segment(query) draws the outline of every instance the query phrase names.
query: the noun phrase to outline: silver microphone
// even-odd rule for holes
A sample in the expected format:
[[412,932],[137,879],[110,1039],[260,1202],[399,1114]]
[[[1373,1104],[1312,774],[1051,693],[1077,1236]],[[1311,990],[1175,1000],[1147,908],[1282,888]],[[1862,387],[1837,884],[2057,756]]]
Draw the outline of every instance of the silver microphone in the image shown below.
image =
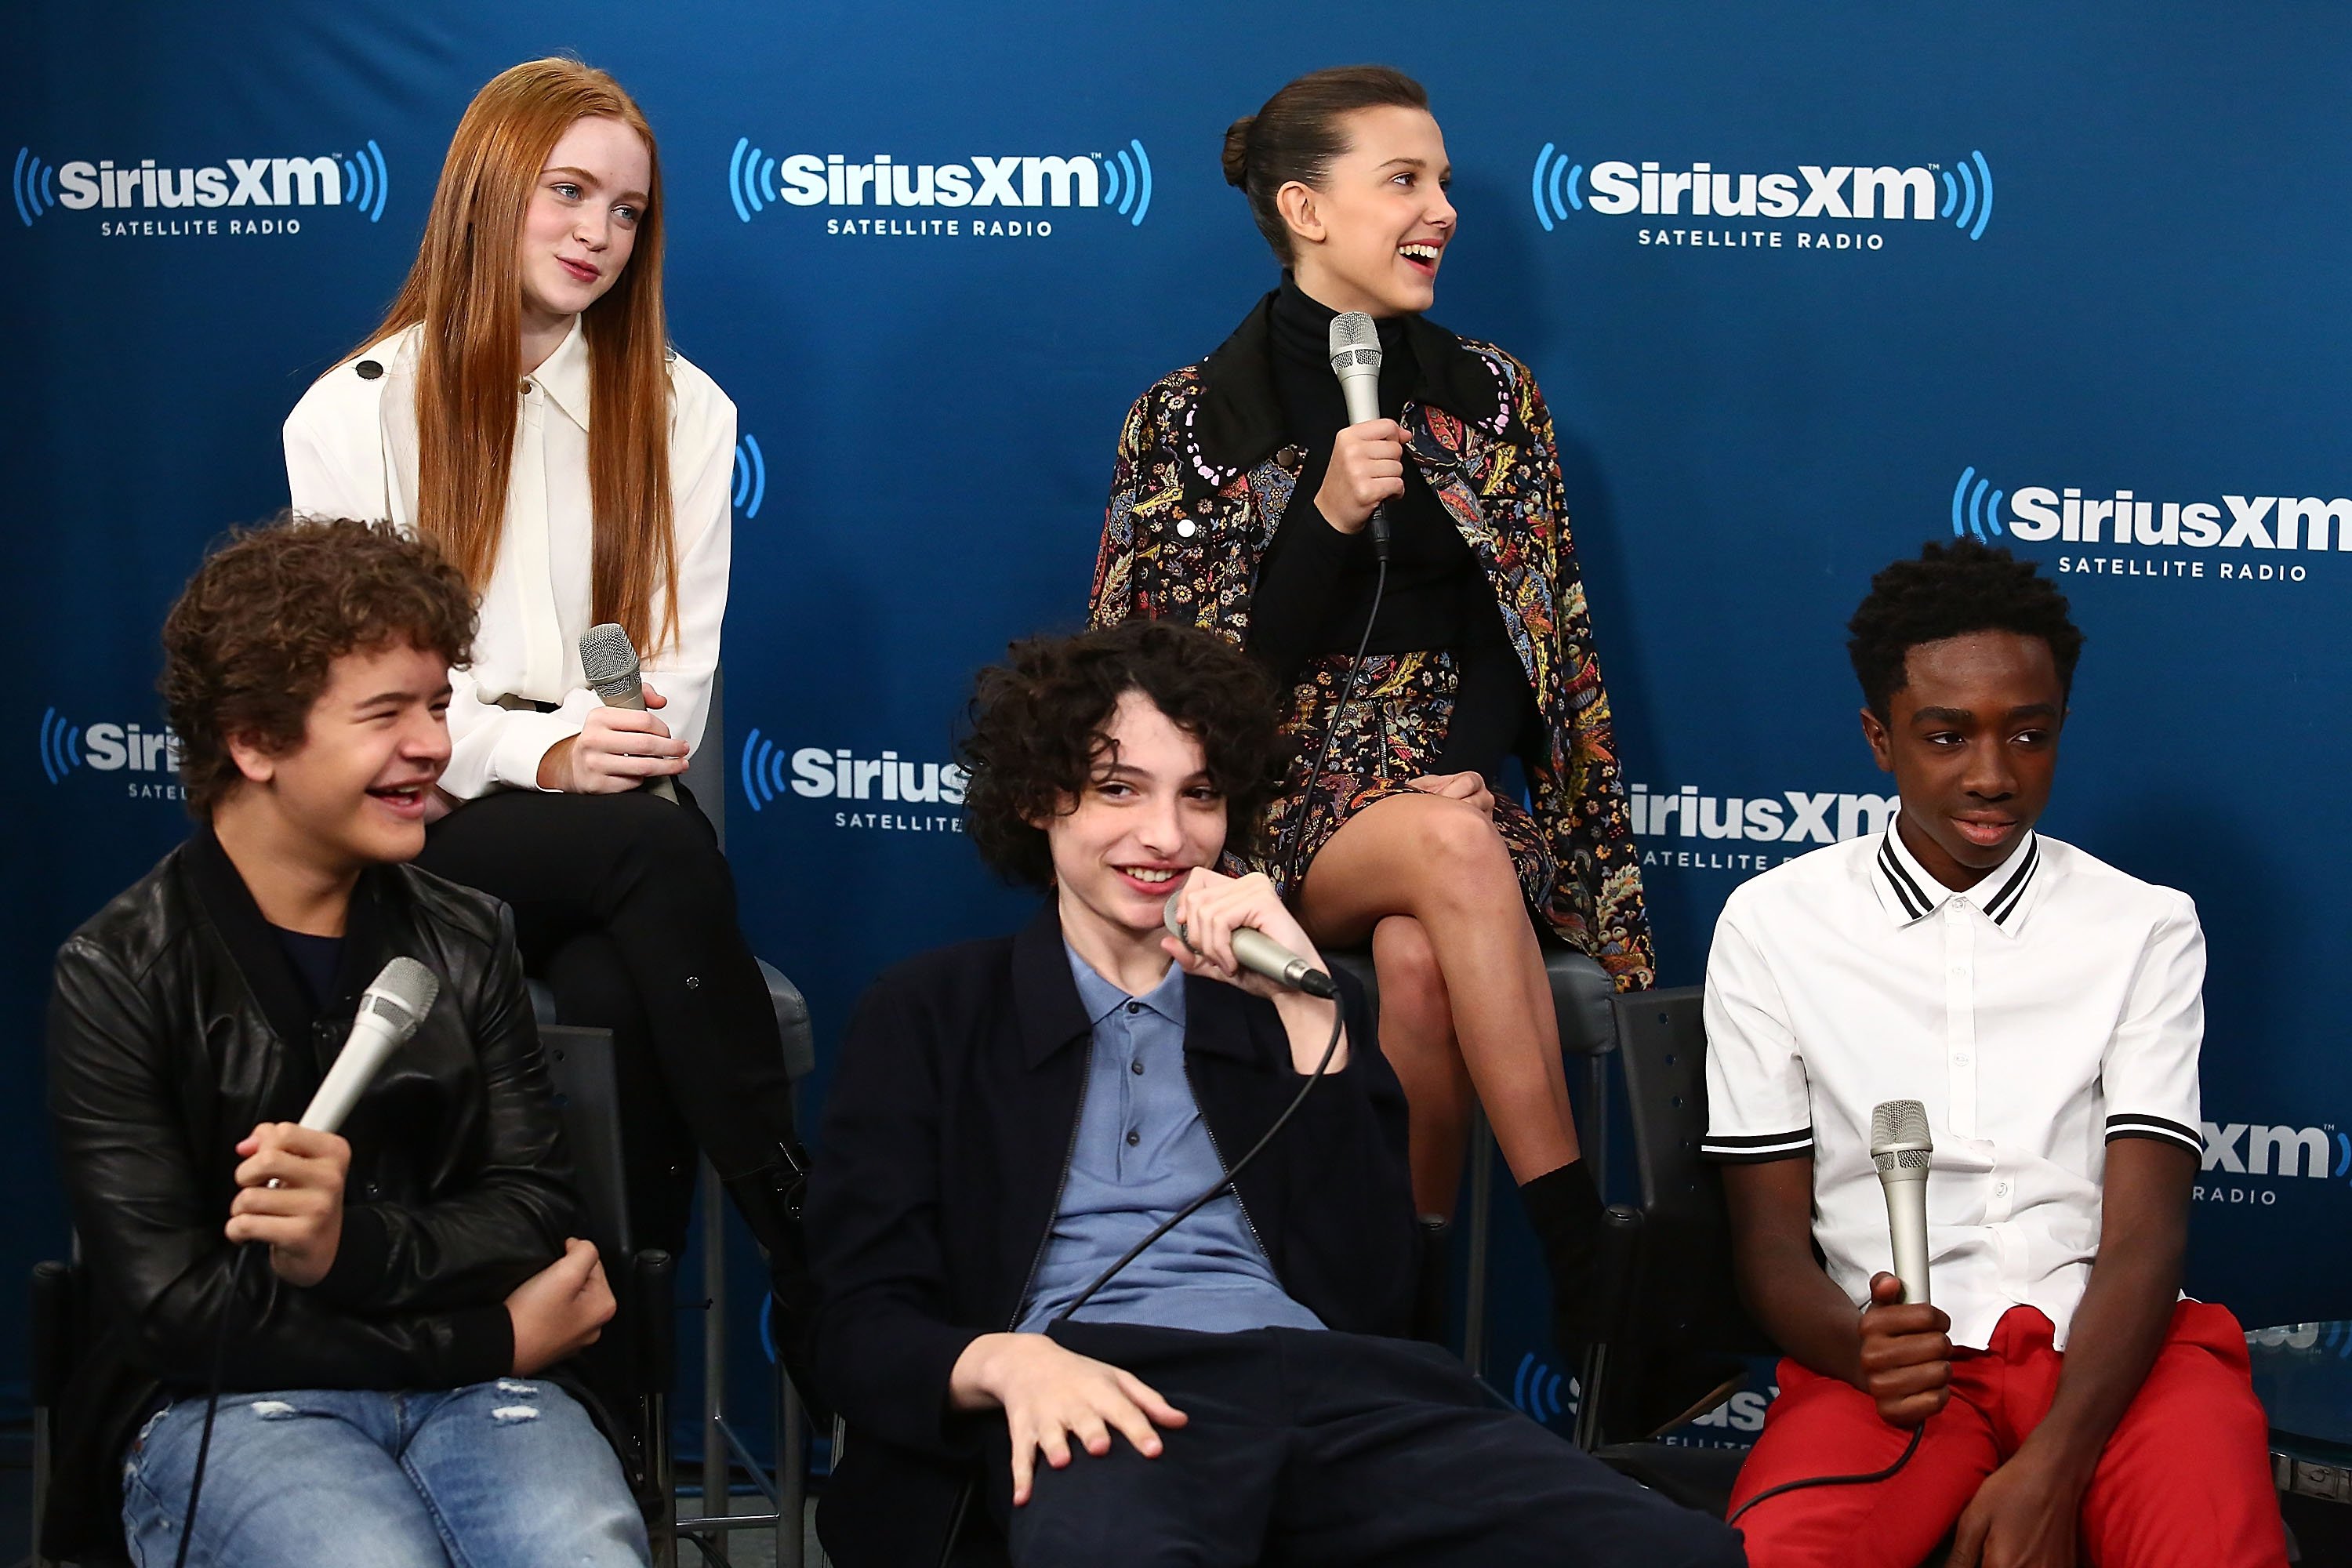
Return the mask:
[[[1340,384],[1350,426],[1379,418],[1379,379],[1383,355],[1374,321],[1363,311],[1345,311],[1335,316],[1328,330],[1328,344],[1330,364]],[[1375,506],[1368,525],[1379,560],[1388,561],[1391,534],[1384,506]]]
[[1334,317],[1328,331],[1328,347],[1331,367],[1341,386],[1350,426],[1379,418],[1379,380],[1383,356],[1375,324],[1367,312],[1348,310]]
[[[638,657],[625,629],[615,623],[604,623],[592,627],[580,638],[580,650],[586,680],[606,706],[646,711]],[[647,792],[676,804],[677,796],[668,777],[656,777],[645,782]]]
[[352,1030],[299,1123],[305,1128],[335,1133],[394,1050],[413,1036],[434,1005],[441,984],[434,973],[420,962],[405,956],[391,959],[362,996]]
[[1887,1206],[1895,1273],[1902,1282],[1906,1303],[1930,1304],[1926,1206],[1926,1187],[1932,1163],[1932,1139],[1925,1106],[1916,1100],[1896,1100],[1878,1104],[1872,1112],[1871,1152]]
[[[1242,927],[1231,933],[1234,958],[1241,966],[1276,984],[1322,999],[1336,998],[1336,986],[1330,976],[1253,928]],[[1171,895],[1164,906],[1163,921],[1168,931],[1191,947],[1185,926],[1177,914],[1177,896]]]

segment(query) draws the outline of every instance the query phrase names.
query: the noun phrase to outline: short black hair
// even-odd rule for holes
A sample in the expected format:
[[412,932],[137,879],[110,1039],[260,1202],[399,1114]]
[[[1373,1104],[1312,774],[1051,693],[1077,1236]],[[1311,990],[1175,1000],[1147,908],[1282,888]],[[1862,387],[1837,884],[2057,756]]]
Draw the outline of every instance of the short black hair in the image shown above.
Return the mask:
[[1053,883],[1048,836],[1034,823],[1055,814],[1098,772],[1108,746],[1104,732],[1125,692],[1139,690],[1171,721],[1201,742],[1208,777],[1227,803],[1227,848],[1246,851],[1265,802],[1281,784],[1293,749],[1280,732],[1273,689],[1255,661],[1215,634],[1176,623],[1134,620],[1074,636],[1036,637],[1011,644],[1006,659],[980,672],[971,707],[971,730],[958,750],[970,776],[964,798],[967,831],[986,863],[1010,881],[1045,889]]
[[1953,543],[1928,542],[1916,560],[1896,561],[1873,577],[1871,590],[1848,624],[1848,654],[1870,710],[1883,721],[1889,717],[1892,696],[1907,683],[1906,655],[1911,647],[1980,631],[2000,630],[2044,640],[2051,651],[2063,690],[2068,695],[2085,637],[2071,620],[2068,600],[2029,562],[2018,562],[2007,549],[1964,539]]

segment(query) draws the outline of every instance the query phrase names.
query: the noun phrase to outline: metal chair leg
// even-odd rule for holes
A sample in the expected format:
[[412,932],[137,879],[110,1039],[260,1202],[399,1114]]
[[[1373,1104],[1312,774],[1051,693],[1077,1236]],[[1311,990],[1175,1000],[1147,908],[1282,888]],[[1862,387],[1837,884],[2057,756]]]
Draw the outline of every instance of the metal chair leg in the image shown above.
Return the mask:
[[[724,1423],[724,1398],[726,1366],[726,1202],[715,1170],[707,1160],[701,1163],[698,1179],[702,1220],[703,1284],[709,1304],[703,1343],[703,1393],[702,1514],[706,1519],[731,1514],[729,1483],[729,1457]],[[719,1533],[718,1560],[729,1561],[723,1531]]]
[[1468,1271],[1463,1359],[1473,1376],[1484,1379],[1488,1284],[1488,1258],[1491,1238],[1495,1144],[1484,1109],[1474,1102],[1469,1141],[1471,1165],[1470,1213],[1468,1226]]

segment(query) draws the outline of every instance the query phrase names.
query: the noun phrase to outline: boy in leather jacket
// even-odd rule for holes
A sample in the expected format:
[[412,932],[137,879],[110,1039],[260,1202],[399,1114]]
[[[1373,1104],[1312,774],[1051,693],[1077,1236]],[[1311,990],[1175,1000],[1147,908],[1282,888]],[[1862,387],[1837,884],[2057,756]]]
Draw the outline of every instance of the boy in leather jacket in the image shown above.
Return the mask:
[[[443,713],[474,622],[463,580],[434,551],[382,525],[306,520],[242,533],[205,561],[166,619],[164,689],[194,834],[68,938],[57,957],[47,1035],[50,1109],[68,1195],[91,1286],[99,1337],[60,1401],[59,1461],[46,1546],[58,1556],[104,1549],[118,1521],[134,1562],[171,1563],[180,1542],[219,1342],[220,1398],[186,1561],[241,1564],[643,1563],[646,1536],[614,1457],[578,1402],[541,1374],[594,1341],[614,1303],[579,1218],[509,921],[496,901],[411,868],[450,745]],[[422,961],[441,981],[430,1013],[364,1093],[339,1135],[294,1124],[349,1032],[358,993],[396,954]]]

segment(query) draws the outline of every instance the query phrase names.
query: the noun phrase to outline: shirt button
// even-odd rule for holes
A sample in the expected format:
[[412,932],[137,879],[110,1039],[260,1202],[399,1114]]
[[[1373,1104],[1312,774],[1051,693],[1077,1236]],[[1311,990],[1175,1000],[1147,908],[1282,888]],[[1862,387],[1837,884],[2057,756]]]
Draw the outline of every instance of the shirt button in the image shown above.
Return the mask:
[[1971,1058],[1969,1053],[1962,1052],[1954,1054],[1953,1060],[1955,1065],[1964,1067],[1969,1065]]
[[1996,1196],[2006,1196],[2010,1189],[2010,1184],[2004,1180],[1997,1183],[1993,1189]]
[[529,395],[534,389],[533,383],[526,378],[520,384],[520,392],[525,395]]
[[1189,539],[1197,531],[1198,524],[1189,518],[1178,521],[1175,526],[1175,531],[1179,537]]
[[1129,1015],[1132,1016],[1139,1013],[1142,1009],[1141,1003],[1135,1001],[1129,1001],[1126,1005],[1125,1010]]
[[1130,1063],[1130,1070],[1134,1075],[1140,1076],[1144,1074],[1146,1068],[1140,1059],[1136,1059]]
[[1139,1144],[1139,1131],[1135,1130],[1129,1130],[1126,1136],[1126,1141],[1129,1146],[1133,1147]]

